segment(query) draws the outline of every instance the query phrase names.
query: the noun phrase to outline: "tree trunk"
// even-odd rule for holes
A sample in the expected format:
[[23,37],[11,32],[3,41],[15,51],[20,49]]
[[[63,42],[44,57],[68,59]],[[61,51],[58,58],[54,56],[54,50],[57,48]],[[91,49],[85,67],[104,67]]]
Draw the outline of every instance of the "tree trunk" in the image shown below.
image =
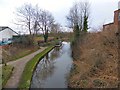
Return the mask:
[[29,27],[29,31],[30,35],[32,34],[30,28],[30,22],[29,20],[28,27]]
[[44,42],[47,42],[48,38],[48,33],[45,33],[44,38]]

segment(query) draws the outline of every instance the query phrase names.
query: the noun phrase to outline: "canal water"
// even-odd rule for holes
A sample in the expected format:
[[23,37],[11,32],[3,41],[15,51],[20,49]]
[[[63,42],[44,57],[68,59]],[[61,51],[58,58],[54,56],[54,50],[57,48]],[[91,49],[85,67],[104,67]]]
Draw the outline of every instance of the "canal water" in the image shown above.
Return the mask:
[[35,71],[34,71],[31,83],[31,88],[67,88],[68,84],[67,86],[67,78],[69,75],[72,65],[72,61],[71,52],[70,43],[68,42],[64,42],[61,44],[64,44],[60,47],[56,47],[47,54],[46,55],[38,64]]

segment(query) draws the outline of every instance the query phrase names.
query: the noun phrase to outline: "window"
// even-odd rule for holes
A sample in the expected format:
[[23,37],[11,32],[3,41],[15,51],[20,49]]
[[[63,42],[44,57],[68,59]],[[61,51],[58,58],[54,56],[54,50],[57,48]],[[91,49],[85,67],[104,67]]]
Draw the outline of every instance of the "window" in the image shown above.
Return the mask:
[[12,39],[13,38],[9,38],[8,41],[11,41]]

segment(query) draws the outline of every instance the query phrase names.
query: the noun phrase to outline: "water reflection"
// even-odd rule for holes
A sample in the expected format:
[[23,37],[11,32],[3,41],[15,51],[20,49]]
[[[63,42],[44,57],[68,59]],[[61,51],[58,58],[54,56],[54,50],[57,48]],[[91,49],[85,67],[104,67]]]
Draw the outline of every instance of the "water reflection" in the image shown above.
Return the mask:
[[53,60],[57,59],[56,58],[56,57],[60,57],[62,54],[61,47],[63,46],[59,47],[54,48],[54,49],[51,53],[50,59]]
[[31,88],[65,88],[67,87],[66,80],[66,76],[69,72],[72,64],[72,58],[69,56],[71,56],[70,43],[63,43],[63,46],[54,48],[51,52],[47,53],[46,55],[38,64],[35,71],[34,72],[32,79],[31,86]]
[[50,59],[50,55],[48,52],[45,57],[40,61],[35,71],[33,76],[34,80],[34,83],[33,81],[32,86],[34,86],[40,88],[42,84],[42,80],[44,80],[48,77],[46,76],[51,76],[52,75],[54,71],[54,66],[55,68],[53,60]]

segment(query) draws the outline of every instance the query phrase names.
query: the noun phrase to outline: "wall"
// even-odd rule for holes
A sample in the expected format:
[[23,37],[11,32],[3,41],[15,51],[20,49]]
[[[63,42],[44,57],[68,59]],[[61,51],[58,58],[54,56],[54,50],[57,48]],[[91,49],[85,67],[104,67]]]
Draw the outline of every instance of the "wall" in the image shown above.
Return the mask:
[[112,29],[117,30],[118,28],[118,22],[120,22],[118,16],[119,18],[120,9],[115,11],[114,12],[114,22],[112,23],[107,24],[103,25],[103,30],[108,30]]
[[103,29],[106,30],[108,30],[114,27],[114,23],[111,23],[103,25]]
[[16,33],[11,30],[9,29],[11,28],[7,28],[4,30],[0,31],[0,40],[1,42],[3,38],[6,38],[8,41],[8,39],[13,37],[13,35],[18,35]]
[[114,23],[117,27],[118,25],[118,20],[120,19],[118,19],[120,11],[120,9],[115,11],[114,12]]

